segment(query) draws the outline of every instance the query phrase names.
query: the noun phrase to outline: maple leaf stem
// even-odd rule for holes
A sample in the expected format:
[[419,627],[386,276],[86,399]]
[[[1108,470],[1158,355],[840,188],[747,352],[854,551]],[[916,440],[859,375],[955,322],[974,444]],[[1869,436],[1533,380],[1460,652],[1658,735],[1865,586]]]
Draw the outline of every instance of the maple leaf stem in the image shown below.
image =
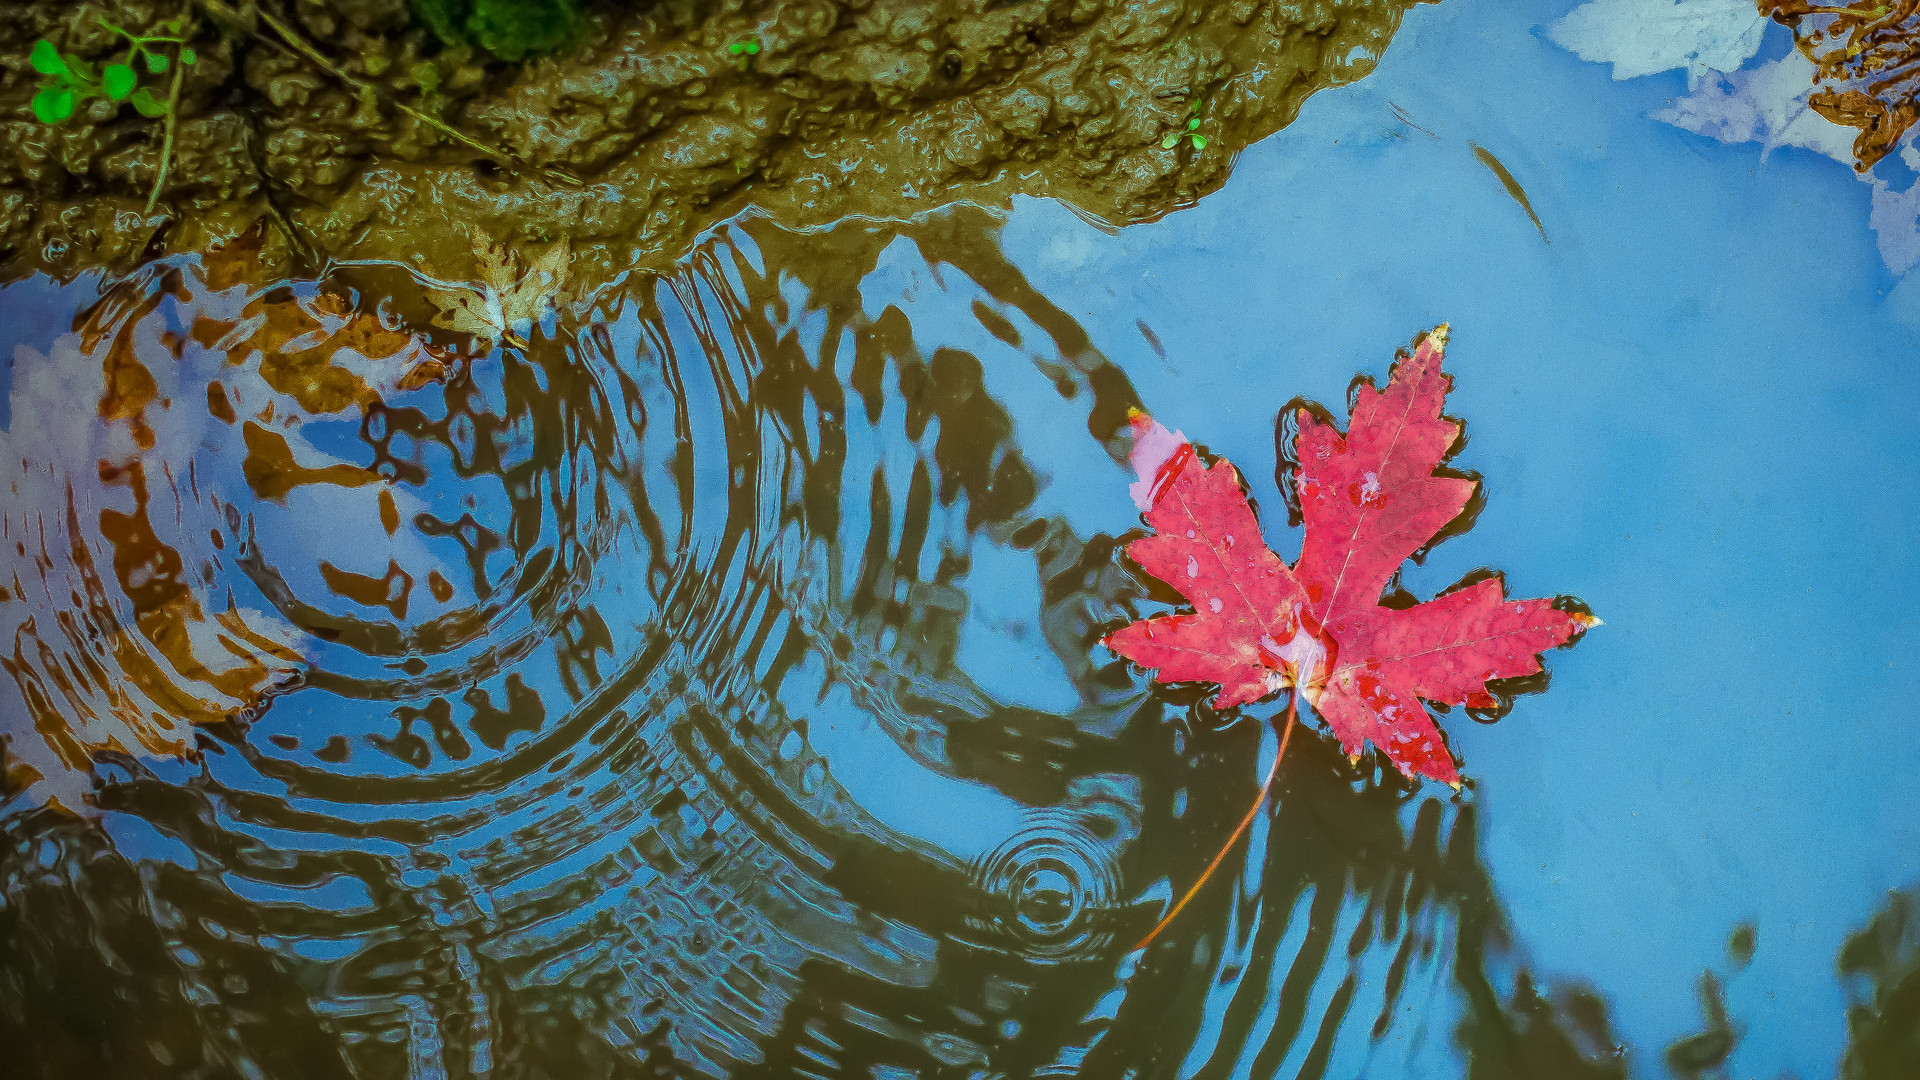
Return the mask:
[[1276,779],[1297,719],[1297,691],[1289,693],[1289,701],[1276,755],[1254,801],[1232,833],[1199,877],[1152,929],[1131,951],[1144,950],[1167,928],[1207,882],[1249,828],[1260,809],[1264,806]]

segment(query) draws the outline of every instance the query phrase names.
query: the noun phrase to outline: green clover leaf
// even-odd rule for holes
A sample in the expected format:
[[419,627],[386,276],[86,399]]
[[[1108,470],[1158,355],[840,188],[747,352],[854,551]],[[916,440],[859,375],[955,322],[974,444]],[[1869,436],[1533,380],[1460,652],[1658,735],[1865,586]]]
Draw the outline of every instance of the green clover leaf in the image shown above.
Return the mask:
[[132,93],[129,100],[140,114],[149,118],[158,118],[166,115],[168,111],[167,105],[155,97],[148,88],[142,87]]
[[106,66],[103,75],[103,87],[109,100],[124,101],[134,90],[138,81],[138,77],[131,67],[121,62]]
[[181,63],[185,65],[190,66],[197,62],[197,54],[192,48],[183,46],[180,51],[179,58]]
[[1179,137],[1178,133],[1170,133],[1163,138],[1160,146],[1164,149],[1171,149],[1175,147],[1179,141]]
[[164,54],[148,52],[144,54],[147,68],[150,73],[157,74],[165,73],[169,66],[169,60]]
[[1203,135],[1195,134],[1190,137],[1195,150],[1204,150],[1208,142],[1207,138]]
[[65,59],[51,42],[45,39],[40,39],[34,44],[30,57],[30,63],[34,70],[40,74],[57,77],[67,77],[71,75],[71,71]]
[[71,116],[75,110],[76,96],[72,90],[64,87],[44,87],[33,97],[31,105],[36,118],[47,124],[57,124]]

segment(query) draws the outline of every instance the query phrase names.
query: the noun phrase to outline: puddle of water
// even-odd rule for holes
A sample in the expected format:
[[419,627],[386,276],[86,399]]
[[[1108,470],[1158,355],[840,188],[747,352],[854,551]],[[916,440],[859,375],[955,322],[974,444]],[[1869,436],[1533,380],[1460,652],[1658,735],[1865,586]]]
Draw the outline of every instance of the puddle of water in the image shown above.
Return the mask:
[[[1533,34],[1557,9],[1500,14],[1465,4],[1420,12],[1374,80],[1315,100],[1298,124],[1248,154],[1237,185],[1172,228],[1126,232],[1093,264],[1035,282],[1090,325],[1114,327],[1144,311],[1161,340],[1227,361],[1173,373],[1138,345],[1124,361],[1141,394],[1168,423],[1199,425],[1164,402],[1218,393],[1206,438],[1237,461],[1264,461],[1272,423],[1231,391],[1249,372],[1333,402],[1355,368],[1405,336],[1404,320],[1454,323],[1452,412],[1468,419],[1467,466],[1485,473],[1490,503],[1470,535],[1444,545],[1406,580],[1422,596],[1487,562],[1505,569],[1516,595],[1567,590],[1587,600],[1609,625],[1552,662],[1554,687],[1493,728],[1452,728],[1485,814],[1484,857],[1537,968],[1601,987],[1644,1072],[1664,1071],[1656,1051],[1705,1024],[1694,987],[1702,970],[1726,971],[1725,935],[1751,920],[1760,940],[1751,967],[1727,979],[1729,1010],[1749,1026],[1732,1060],[1737,1073],[1829,1075],[1847,1042],[1846,1001],[1835,967],[1843,942],[1914,878],[1913,779],[1863,764],[1908,720],[1914,645],[1902,629],[1916,594],[1906,567],[1914,518],[1906,416],[1914,402],[1913,334],[1881,300],[1894,283],[1877,263],[1865,205],[1836,164],[1795,150],[1759,156],[1671,131],[1643,118],[1684,86],[1683,77],[1614,85]],[[1554,240],[1550,248],[1471,154],[1483,144],[1519,177]],[[1833,688],[1804,693],[1786,670],[1836,672]],[[1479,84],[1446,77],[1461,64],[1502,76]],[[1439,139],[1393,124],[1395,101]],[[1008,230],[1016,262],[1052,242],[1022,239]],[[1124,282],[1111,297],[1082,281]]]
[[[0,292],[10,370],[0,647],[8,849],[0,854],[0,1016],[29,1029],[43,1072],[130,1060],[149,1070],[278,1075],[916,1074],[1204,1076],[1475,1075],[1656,1075],[1729,1063],[1739,1074],[1831,1074],[1848,1040],[1842,947],[1882,909],[1885,982],[1913,969],[1887,890],[1914,882],[1913,780],[1872,755],[1908,718],[1914,474],[1906,466],[1912,339],[1879,300],[1889,287],[1845,173],[1827,161],[1710,143],[1643,118],[1671,84],[1617,87],[1532,32],[1561,11],[1452,3],[1415,11],[1371,80],[1314,98],[1297,124],[1248,152],[1226,191],[1162,222],[1107,235],[1048,202],[797,235],[753,219],[722,228],[670,279],[633,279],[512,346],[478,357],[426,325],[407,281],[373,267],[259,292],[212,263],[158,265],[123,283],[29,281]],[[1381,377],[1395,348],[1438,321],[1453,323],[1453,398],[1489,500],[1475,527],[1403,576],[1421,597],[1491,563],[1520,595],[1578,594],[1608,625],[1550,661],[1554,685],[1493,726],[1445,720],[1475,786],[1457,801],[1345,760],[1327,740],[1295,741],[1274,811],[1146,958],[1124,952],[1232,830],[1275,748],[1255,721],[1216,727],[1185,690],[1152,689],[1094,642],[1148,600],[1115,547],[1137,525],[1119,433],[1139,405],[1241,465],[1282,555],[1297,551],[1272,474],[1276,409],[1298,394],[1337,406],[1356,370]]]

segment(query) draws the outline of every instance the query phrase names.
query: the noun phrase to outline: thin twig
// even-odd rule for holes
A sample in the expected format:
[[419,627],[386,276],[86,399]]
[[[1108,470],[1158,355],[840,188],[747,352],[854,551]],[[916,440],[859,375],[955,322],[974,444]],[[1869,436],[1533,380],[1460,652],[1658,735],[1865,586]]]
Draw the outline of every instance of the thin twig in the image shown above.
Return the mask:
[[186,65],[180,61],[185,45],[176,45],[173,61],[173,76],[170,86],[165,117],[163,141],[157,175],[146,206],[146,214],[152,214],[165,187],[171,165],[178,106]]
[[313,246],[303,238],[290,218],[273,197],[272,183],[253,133],[252,123],[241,128],[242,142],[259,178],[261,195],[270,216],[286,237],[295,259],[308,270],[316,270],[321,262]]
[[1230,836],[1200,876],[1143,939],[1129,951],[1143,951],[1166,929],[1206,883],[1245,833],[1266,801],[1277,776],[1297,720],[1297,689],[1290,696],[1278,749],[1274,760],[1255,800]]
[[[491,158],[519,169],[535,172],[559,184],[574,187],[584,186],[582,181],[562,171],[530,164],[508,150],[479,140],[424,112],[389,96],[385,99],[397,109],[441,134]],[[254,15],[277,35],[284,46],[353,88],[384,96],[376,84],[353,75],[336,65],[297,32],[263,9],[255,8]],[[239,13],[217,0],[199,0],[204,8],[238,25],[245,25]]]

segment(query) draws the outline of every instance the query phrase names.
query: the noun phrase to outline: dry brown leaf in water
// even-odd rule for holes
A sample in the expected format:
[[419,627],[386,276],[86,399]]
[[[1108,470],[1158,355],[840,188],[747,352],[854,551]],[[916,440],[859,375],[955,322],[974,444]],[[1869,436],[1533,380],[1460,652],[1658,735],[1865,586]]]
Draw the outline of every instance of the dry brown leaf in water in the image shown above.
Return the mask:
[[519,258],[506,244],[496,242],[476,225],[470,234],[480,274],[479,288],[463,287],[429,290],[429,298],[440,310],[434,324],[472,335],[489,346],[498,339],[525,348],[525,332],[556,302],[565,284],[570,256],[570,243],[563,239],[535,258],[523,273],[519,268]]
[[1912,1],[1859,0],[1849,5],[1825,5],[1802,0],[1760,0],[1762,12],[1793,30],[1796,47],[1816,64],[1815,87],[1808,104],[1828,121],[1860,129],[1854,145],[1857,170],[1866,171],[1895,147],[1920,114],[1920,5]]

